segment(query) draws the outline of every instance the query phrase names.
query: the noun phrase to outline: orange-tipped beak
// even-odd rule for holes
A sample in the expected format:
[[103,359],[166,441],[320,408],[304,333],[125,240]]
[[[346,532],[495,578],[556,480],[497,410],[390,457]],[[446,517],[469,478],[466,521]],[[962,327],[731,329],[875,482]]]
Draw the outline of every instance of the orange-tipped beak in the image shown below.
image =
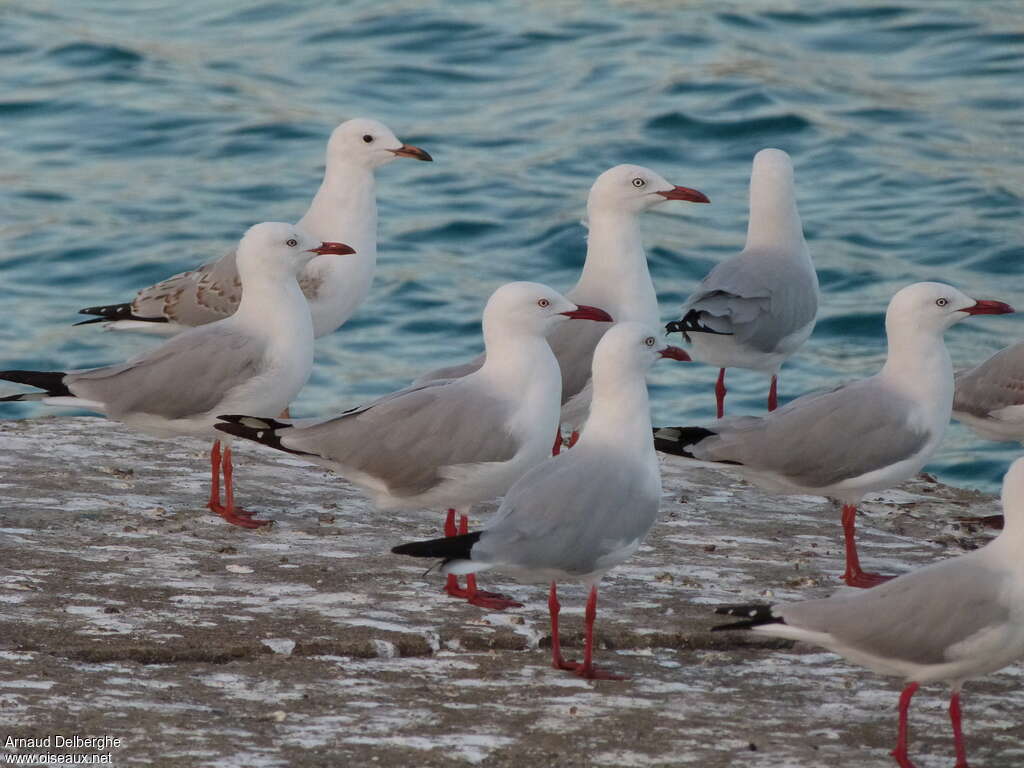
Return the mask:
[[693,360],[686,351],[678,347],[670,345],[658,351],[661,358],[667,358],[683,362],[689,362]]
[[421,148],[407,144],[403,144],[400,148],[388,150],[400,157],[406,157],[428,162],[432,161],[431,155]]
[[585,305],[577,305],[577,309],[560,313],[565,316],[575,319],[584,319],[605,322],[614,322],[612,317],[608,313],[601,309],[596,307]]
[[991,315],[1015,313],[1013,307],[1003,302],[992,300],[978,300],[973,306],[960,310],[971,315],[982,315],[984,314]]
[[676,186],[671,189],[664,191],[655,192],[669,200],[678,200],[699,203],[710,203],[710,199],[700,191],[690,188],[680,186]]
[[355,249],[346,244],[337,242],[322,242],[320,246],[308,250],[318,254],[324,254],[347,255],[356,253]]

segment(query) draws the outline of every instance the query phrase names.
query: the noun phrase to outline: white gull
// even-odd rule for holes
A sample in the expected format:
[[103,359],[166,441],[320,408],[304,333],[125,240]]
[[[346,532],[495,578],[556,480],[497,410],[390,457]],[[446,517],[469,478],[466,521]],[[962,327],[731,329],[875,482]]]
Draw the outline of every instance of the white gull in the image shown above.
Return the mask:
[[[126,363],[76,372],[0,371],[0,378],[44,389],[45,393],[10,396],[0,401],[39,400],[48,405],[68,406],[95,411],[158,437],[181,435],[212,436],[216,439],[211,452],[211,489],[209,507],[232,524],[252,528],[267,524],[234,505],[232,457],[229,444],[221,454],[220,435],[213,428],[217,414],[232,410],[276,415],[298,394],[310,375],[313,362],[313,334],[309,306],[297,283],[297,274],[312,258],[347,258],[354,251],[346,244],[318,241],[291,224],[268,222],[251,227],[239,243],[237,263],[243,290],[237,311],[227,318],[186,331]],[[227,502],[220,504],[220,473],[223,468]]]
[[950,419],[953,396],[953,367],[942,337],[947,328],[971,315],[1012,313],[1012,308],[1002,302],[973,300],[952,286],[928,282],[909,285],[895,294],[886,313],[888,352],[884,367],[876,374],[829,391],[808,394],[763,417],[744,417],[727,420],[708,428],[663,428],[655,430],[656,447],[664,452],[735,465],[759,485],[775,492],[819,495],[839,499],[843,504],[842,519],[846,551],[846,570],[843,577],[849,586],[871,587],[885,578],[861,570],[855,542],[856,506],[866,493],[889,488],[918,474],[937,449]]
[[[494,568],[506,569],[533,580],[550,581],[549,596],[553,666],[590,678],[620,679],[593,666],[593,627],[596,616],[597,584],[607,571],[628,559],[637,550],[656,519],[661,495],[660,469],[651,439],[651,422],[645,374],[657,357],[689,360],[684,351],[658,343],[654,325],[628,322],[616,323],[599,341],[593,356],[593,400],[584,431],[573,450],[543,462],[524,474],[509,490],[493,520],[481,531],[459,536],[401,545],[391,551],[417,557],[443,558],[442,574],[469,574]],[[591,588],[587,605],[584,656],[582,663],[564,661],[560,651],[556,582],[568,579],[582,581]]]
[[907,753],[907,723],[910,700],[921,684],[944,681],[951,685],[950,714],[958,768],[968,768],[961,726],[960,691],[964,682],[999,670],[1024,656],[1024,459],[1016,460],[1003,480],[1002,503],[1007,522],[1005,529],[986,547],[909,572],[868,592],[843,592],[830,598],[773,605],[723,606],[716,612],[741,618],[745,621],[714,628],[725,630],[748,629],[761,633],[820,645],[879,674],[903,678],[906,685],[900,698],[898,740],[893,755],[902,768],[913,768]]
[[956,372],[955,380],[956,387],[953,406],[953,416],[983,438],[1003,442],[1024,442],[1024,342],[1019,342],[1001,350],[973,368]]
[[[587,202],[588,226],[586,258],[579,280],[565,295],[573,302],[602,307],[616,322],[633,321],[657,326],[660,322],[656,292],[651,279],[639,225],[639,215],[669,200],[710,203],[705,194],[693,189],[674,185],[652,170],[637,165],[618,165],[602,173],[592,185]],[[549,334],[548,339],[558,361],[562,375],[562,424],[576,432],[585,421],[589,410],[591,366],[594,349],[610,326],[605,323],[564,323]],[[481,367],[484,354],[469,363],[436,370],[418,378],[416,383],[465,375]],[[554,445],[556,454],[561,446],[560,431]]]
[[[492,294],[483,313],[483,334],[488,355],[485,363],[470,375],[455,379],[436,380],[401,390],[323,421],[294,423],[257,418],[228,410],[216,429],[300,456],[334,470],[372,497],[379,509],[422,508],[441,504],[450,508],[445,533],[455,534],[455,510],[460,510],[462,530],[467,530],[469,506],[503,495],[516,480],[550,453],[551,437],[558,424],[560,381],[559,367],[544,337],[552,328],[572,318],[608,321],[607,314],[595,308],[577,305],[547,286],[519,281],[502,286]],[[451,578],[447,590],[480,606],[499,609],[517,604],[499,597],[477,593],[474,578],[464,593]]]
[[746,244],[742,252],[716,265],[682,307],[682,318],[667,325],[668,332],[680,331],[691,344],[694,359],[720,368],[716,389],[718,419],[724,416],[726,368],[737,367],[762,371],[771,375],[768,403],[769,412],[777,408],[777,379],[780,366],[804,344],[815,326],[819,297],[818,279],[804,238],[796,201],[792,163],[787,153],[777,149],[762,149],[754,158],[750,184],[750,212]]

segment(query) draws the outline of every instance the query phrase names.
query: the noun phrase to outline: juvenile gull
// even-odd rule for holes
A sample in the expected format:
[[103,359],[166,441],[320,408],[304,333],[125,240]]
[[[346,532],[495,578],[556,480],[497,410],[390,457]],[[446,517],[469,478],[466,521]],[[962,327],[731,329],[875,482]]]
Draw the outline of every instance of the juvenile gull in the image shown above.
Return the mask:
[[[544,335],[570,318],[609,321],[608,315],[601,310],[571,302],[551,288],[535,283],[519,282],[504,285],[492,294],[483,313],[483,332],[488,360],[476,371],[462,378],[433,381],[401,390],[327,420],[306,425],[239,415],[226,416],[216,429],[298,455],[336,471],[371,496],[379,509],[402,509],[444,505],[450,507],[445,532],[455,535],[455,510],[461,510],[460,528],[466,532],[470,505],[503,495],[516,480],[550,453],[551,437],[558,424],[560,377],[558,366]],[[501,609],[518,603],[477,591],[474,576],[464,592],[452,576],[446,591],[483,607]]]
[[[299,284],[309,302],[315,337],[325,336],[343,325],[365,300],[372,282],[377,257],[377,213],[374,169],[402,156],[427,161],[432,157],[420,148],[400,142],[388,128],[378,121],[362,118],[345,121],[333,130],[327,146],[324,179],[309,208],[296,226],[321,241],[344,241],[358,252],[354,259],[339,260],[328,254],[311,260],[300,273]],[[234,251],[194,270],[181,273],[140,291],[131,302],[86,308],[79,313],[99,316],[78,325],[103,322],[111,329],[173,334],[186,328],[220,320],[232,314],[239,304],[242,289]]]
[[[276,415],[298,394],[311,373],[313,358],[313,334],[309,307],[297,283],[298,272],[313,258],[336,258],[354,251],[346,244],[316,240],[292,224],[269,222],[251,227],[239,243],[237,263],[243,290],[237,312],[224,319],[188,330],[124,364],[73,372],[1,371],[0,378],[44,389],[46,393],[0,397],[0,401],[31,400],[92,410],[159,437],[212,435],[210,508],[230,523],[251,529],[270,523],[256,519],[234,504],[232,456],[229,444],[221,451],[220,435],[212,429],[218,413],[233,410]],[[220,503],[220,471],[224,469],[225,503]]]
[[[469,574],[498,567],[509,569],[536,580],[550,581],[549,600],[552,634],[552,663],[555,669],[570,670],[585,678],[622,679],[593,666],[593,627],[596,614],[597,584],[605,572],[628,559],[638,548],[656,519],[661,493],[660,469],[650,436],[651,425],[645,373],[658,356],[688,361],[685,351],[658,344],[653,326],[634,322],[616,323],[599,341],[593,357],[593,399],[587,424],[574,449],[535,466],[510,488],[492,522],[480,532],[396,546],[392,552],[417,557],[443,558],[442,574]],[[566,579],[582,580],[590,589],[585,616],[586,625],[583,663],[564,661],[560,652],[556,582]]]
[[1007,521],[1006,528],[986,547],[910,572],[870,591],[835,595],[829,598],[777,605],[722,606],[716,613],[744,618],[741,622],[719,626],[716,630],[742,629],[817,644],[880,674],[901,677],[907,683],[900,698],[898,740],[893,755],[901,768],[913,768],[907,753],[907,716],[911,698],[921,684],[946,680],[952,688],[949,711],[953,732],[958,768],[968,767],[961,727],[960,690],[964,682],[999,670],[1024,656],[1024,486],[1024,460],[1018,458],[1007,473],[1003,483],[1002,504]]
[[[616,322],[633,321],[656,325],[660,323],[656,293],[650,275],[639,226],[639,215],[669,200],[709,203],[708,197],[696,190],[674,185],[650,169],[634,165],[618,165],[602,173],[592,185],[587,202],[588,228],[586,258],[578,283],[565,294],[570,301],[603,307]],[[594,349],[609,325],[590,323],[564,323],[547,337],[559,363],[562,376],[562,423],[575,432],[585,421],[589,407],[591,366]],[[463,376],[479,368],[485,357],[481,355],[469,363],[437,370],[418,378],[417,383],[436,379]],[[556,454],[562,445],[560,431],[554,446]]]
[[679,331],[693,346],[693,358],[720,368],[716,389],[718,419],[724,416],[726,368],[738,366],[771,374],[768,409],[773,412],[777,406],[777,379],[780,366],[804,344],[815,326],[819,297],[818,280],[804,237],[797,208],[792,163],[787,153],[777,149],[762,149],[754,158],[750,184],[750,213],[745,247],[740,253],[716,265],[682,307],[682,318],[665,326],[669,332]]
[[870,587],[886,578],[861,570],[855,542],[855,509],[864,494],[889,488],[916,475],[936,451],[949,421],[953,397],[953,368],[942,337],[948,327],[972,315],[1009,313],[1013,308],[997,301],[975,301],[951,286],[938,283],[916,283],[898,291],[889,304],[885,320],[888,343],[887,362],[876,375],[825,392],[808,394],[763,417],[743,417],[716,424],[713,429],[695,427],[655,429],[655,440],[658,450],[688,457],[739,465],[744,474],[766,489],[782,493],[813,494],[839,499],[843,504],[842,518],[846,553],[845,581],[850,586]]

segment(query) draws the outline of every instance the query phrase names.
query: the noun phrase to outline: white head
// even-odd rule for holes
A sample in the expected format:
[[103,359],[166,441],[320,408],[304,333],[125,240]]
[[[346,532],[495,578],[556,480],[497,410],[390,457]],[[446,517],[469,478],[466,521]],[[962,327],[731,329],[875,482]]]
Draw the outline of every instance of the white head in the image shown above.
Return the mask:
[[810,255],[804,242],[803,231],[797,205],[793,166],[788,154],[780,149],[768,148],[760,150],[754,157],[749,185],[750,211],[746,244],[745,249],[783,250],[791,255],[799,253],[809,261]]
[[654,207],[668,200],[680,200],[702,203],[710,202],[708,198],[697,190],[673,185],[657,173],[645,167],[629,164],[616,166],[601,174],[591,187],[588,199],[588,211],[592,214],[597,211],[622,211],[637,214]]
[[1013,308],[1003,302],[987,300],[977,301],[951,286],[934,282],[922,282],[910,285],[897,292],[890,301],[886,315],[886,328],[890,335],[911,329],[922,332],[931,332],[939,336],[950,326],[973,315],[988,314],[1005,314],[1013,312]]
[[680,348],[666,344],[660,340],[658,330],[641,322],[621,322],[616,324],[603,335],[595,350],[593,363],[595,378],[616,371],[619,375],[636,373],[642,377],[653,363],[660,358],[669,358],[681,361],[690,361],[689,355]]
[[339,256],[355,253],[354,249],[342,243],[324,242],[310,236],[293,224],[278,222],[263,222],[249,228],[239,243],[236,258],[242,278],[256,270],[265,273],[282,272],[295,275],[318,254],[335,254]]
[[751,179],[752,184],[765,180],[774,186],[793,185],[794,171],[790,156],[783,150],[772,148],[766,148],[759,151],[754,157],[752,166]]
[[544,336],[557,325],[572,318],[583,320],[611,322],[612,318],[600,309],[583,305],[577,305],[546,285],[530,282],[514,282],[503,285],[494,292],[489,299],[483,313],[483,325],[485,338],[492,338],[491,334],[503,336],[518,333],[530,335]]
[[402,143],[387,126],[378,121],[365,118],[355,118],[344,122],[337,126],[332,133],[327,146],[327,165],[353,165],[371,170],[394,160],[399,157],[408,157],[425,161],[432,161],[431,155],[415,146]]

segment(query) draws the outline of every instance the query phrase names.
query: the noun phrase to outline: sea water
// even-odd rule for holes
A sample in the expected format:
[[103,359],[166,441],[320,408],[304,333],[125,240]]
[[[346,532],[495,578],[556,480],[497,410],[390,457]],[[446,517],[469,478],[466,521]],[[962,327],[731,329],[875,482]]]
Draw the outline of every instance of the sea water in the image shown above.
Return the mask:
[[[479,317],[488,294],[502,282],[530,278],[564,289],[574,284],[585,254],[585,198],[598,173],[623,161],[648,165],[673,182],[705,191],[712,205],[667,203],[643,217],[642,226],[664,322],[678,317],[679,304],[714,264],[743,247],[750,159],[761,147],[779,147],[793,155],[801,216],[823,290],[815,334],[780,374],[781,399],[875,372],[885,357],[883,316],[888,298],[902,286],[918,280],[946,280],[974,296],[1024,305],[1021,125],[1024,121],[1024,4],[1017,2],[623,1],[353,2],[105,1],[8,3],[0,19],[0,368],[70,369],[115,362],[153,345],[154,338],[71,326],[80,307],[131,299],[138,288],[221,255],[256,221],[299,219],[319,183],[326,137],[338,121],[358,115],[382,119],[405,141],[427,148],[435,163],[399,160],[379,170],[379,270],[367,303],[343,329],[317,342],[317,365],[293,412],[325,416],[401,386],[426,369],[466,359],[480,349]],[[714,420],[714,369],[663,361],[650,376],[655,424],[701,424]],[[1019,449],[1016,444],[987,443],[955,424],[930,469],[951,482],[992,490]],[[956,365],[968,366],[1024,336],[1024,318],[973,317],[946,333]],[[768,382],[760,373],[730,372],[728,413],[763,412]],[[4,408],[12,415],[32,416],[46,409],[28,405]]]

